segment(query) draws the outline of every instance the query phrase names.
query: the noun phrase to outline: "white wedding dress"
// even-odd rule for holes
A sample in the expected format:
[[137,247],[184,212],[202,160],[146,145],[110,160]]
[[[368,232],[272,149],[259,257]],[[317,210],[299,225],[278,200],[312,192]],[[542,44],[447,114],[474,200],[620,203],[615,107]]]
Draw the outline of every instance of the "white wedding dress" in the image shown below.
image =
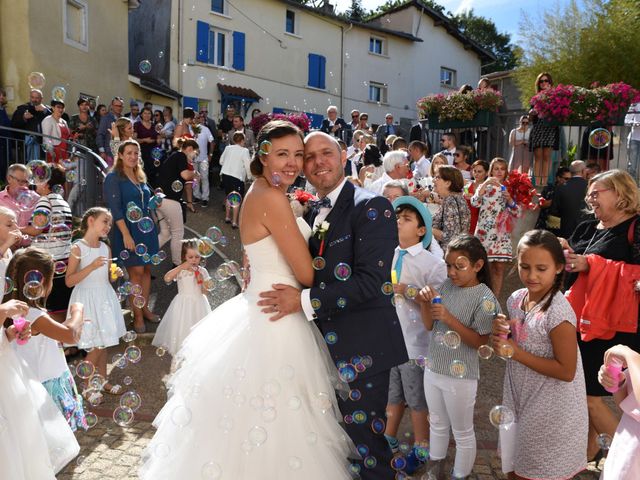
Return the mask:
[[80,451],[80,447],[71,429],[47,392],[26,364],[10,347],[4,329],[0,327],[0,479],[15,480],[55,480],[55,474],[64,468]]
[[[154,421],[157,431],[143,455],[144,463],[140,470],[140,478],[151,480],[197,479],[336,480],[352,478],[347,457],[354,452],[353,444],[339,425],[340,415],[334,393],[339,383],[324,340],[313,322],[309,322],[301,313],[289,315],[272,323],[257,305],[259,293],[271,289],[274,282],[300,286],[271,236],[244,247],[251,266],[251,280],[247,290],[221,305],[195,325],[177,355],[180,366],[169,382],[169,399]],[[311,234],[310,228],[301,218],[297,223],[306,238]]]

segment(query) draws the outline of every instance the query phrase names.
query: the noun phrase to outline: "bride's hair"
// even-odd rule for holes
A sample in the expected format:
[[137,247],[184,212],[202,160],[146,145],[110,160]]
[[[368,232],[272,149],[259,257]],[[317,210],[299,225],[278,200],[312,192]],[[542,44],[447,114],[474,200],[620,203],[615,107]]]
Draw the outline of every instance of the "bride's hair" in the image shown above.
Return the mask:
[[273,120],[264,125],[258,134],[258,137],[256,141],[257,146],[257,150],[250,164],[250,171],[253,176],[259,176],[263,174],[263,165],[261,162],[261,156],[265,153],[261,153],[263,141],[269,142],[274,139],[277,139],[292,135],[298,135],[304,142],[304,134],[299,128],[289,121],[283,120]]

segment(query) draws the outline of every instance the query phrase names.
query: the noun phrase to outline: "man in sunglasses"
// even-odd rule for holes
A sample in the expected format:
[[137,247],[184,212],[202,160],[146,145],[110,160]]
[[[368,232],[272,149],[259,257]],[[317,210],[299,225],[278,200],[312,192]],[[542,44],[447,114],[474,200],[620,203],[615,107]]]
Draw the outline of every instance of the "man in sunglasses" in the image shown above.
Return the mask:
[[457,139],[454,133],[451,132],[442,134],[440,144],[443,149],[439,153],[443,155],[447,158],[449,165],[454,165],[455,155],[457,148]]

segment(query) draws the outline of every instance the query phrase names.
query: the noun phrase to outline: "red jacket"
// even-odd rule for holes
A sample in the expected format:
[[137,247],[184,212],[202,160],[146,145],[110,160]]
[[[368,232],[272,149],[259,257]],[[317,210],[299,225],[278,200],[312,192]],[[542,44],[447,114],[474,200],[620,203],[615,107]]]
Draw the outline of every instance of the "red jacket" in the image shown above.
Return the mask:
[[616,332],[636,333],[638,324],[638,314],[640,295],[635,289],[636,283],[640,281],[640,265],[634,265],[619,261],[612,261],[596,255],[586,255],[590,271],[580,273],[576,281],[566,295],[578,319],[578,328],[583,341],[589,341],[595,338],[602,339],[612,339]]

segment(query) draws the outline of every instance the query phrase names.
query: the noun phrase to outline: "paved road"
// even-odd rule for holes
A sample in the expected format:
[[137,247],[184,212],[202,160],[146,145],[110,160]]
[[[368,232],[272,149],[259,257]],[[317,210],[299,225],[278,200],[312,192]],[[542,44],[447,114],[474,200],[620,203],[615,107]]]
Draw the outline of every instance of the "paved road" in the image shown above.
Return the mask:
[[[152,334],[145,334],[129,343],[122,342],[119,346],[109,349],[109,358],[116,354],[124,352],[126,348],[136,344],[142,351],[142,360],[136,364],[129,363],[122,370],[112,365],[110,377],[115,381],[138,393],[143,400],[133,423],[126,427],[119,426],[112,420],[112,413],[117,404],[118,398],[107,396],[104,403],[91,409],[98,417],[98,423],[87,432],[77,433],[78,440],[82,448],[79,457],[57,476],[58,480],[137,479],[136,473],[142,453],[154,433],[151,421],[166,400],[163,379],[169,371],[171,359],[168,355],[159,356],[155,348],[149,345]],[[494,358],[488,361],[482,361],[475,416],[476,431],[478,442],[478,453],[472,478],[482,480],[505,478],[500,471],[500,463],[495,454],[497,437],[497,432],[488,421],[488,412],[495,405],[500,404],[505,363],[501,359]],[[215,225],[222,229],[228,240],[228,245],[207,260],[207,267],[212,274],[219,264],[228,259],[241,261],[239,233],[224,223],[221,205],[224,198],[221,191],[215,190],[208,208],[189,215],[185,237],[203,234],[210,227]],[[165,311],[176,291],[175,284],[167,285],[162,281],[162,276],[171,266],[168,260],[154,269],[155,280],[150,301],[153,310],[161,314]],[[211,296],[211,306],[215,307],[239,292],[237,283],[229,281],[221,283]],[[409,422],[406,414],[401,427],[401,441],[411,445],[413,441]],[[516,275],[507,277],[504,296],[519,287]],[[598,473],[583,474],[577,478],[598,478]],[[154,331],[155,325],[147,324],[149,331]],[[449,449],[449,459],[453,458],[453,449]],[[265,480],[277,480],[265,476]]]

